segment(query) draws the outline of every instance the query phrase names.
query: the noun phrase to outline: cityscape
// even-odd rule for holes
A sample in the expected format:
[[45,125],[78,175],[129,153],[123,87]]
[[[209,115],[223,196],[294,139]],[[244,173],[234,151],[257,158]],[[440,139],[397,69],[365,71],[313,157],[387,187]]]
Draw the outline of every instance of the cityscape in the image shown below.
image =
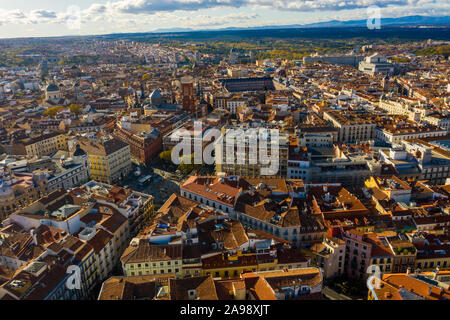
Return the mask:
[[[296,23],[274,20],[297,2],[294,11],[311,13],[304,1],[282,1],[269,25],[259,21],[267,5],[265,1],[217,4],[240,13],[234,26],[223,23],[190,25],[176,24],[179,10],[187,15],[198,10],[191,1],[166,1],[125,9],[125,0],[106,4],[102,10],[161,10],[161,20],[173,4],[174,25],[155,26],[151,32],[126,27],[108,32],[92,26],[81,33],[85,11],[77,11],[58,24],[69,23],[64,35],[36,24],[35,32],[21,27],[11,34],[10,29],[22,23],[11,19],[11,10],[0,14],[0,301],[27,300],[122,300],[192,301],[179,310],[179,315],[212,317],[219,310],[193,306],[204,299],[230,302],[220,312],[230,315],[267,315],[274,300],[318,301],[341,300],[450,300],[450,20],[444,3],[442,15],[387,16],[382,1],[370,1],[353,9],[370,15],[339,20],[326,18]],[[246,8],[250,4],[263,7],[252,16]],[[197,1],[207,9],[215,1]],[[238,305],[239,301],[251,301],[254,305]],[[243,23],[255,18],[255,25]]]

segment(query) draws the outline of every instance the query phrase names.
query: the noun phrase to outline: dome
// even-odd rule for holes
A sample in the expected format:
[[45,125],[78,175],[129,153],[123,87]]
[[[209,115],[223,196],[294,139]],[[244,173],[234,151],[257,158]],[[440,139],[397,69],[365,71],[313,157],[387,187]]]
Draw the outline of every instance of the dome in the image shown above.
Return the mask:
[[77,143],[76,148],[73,154],[74,157],[77,157],[86,155],[86,152],[82,149],[81,148],[79,144],[78,145]]
[[155,89],[157,90],[155,90],[151,93],[150,98],[161,98],[162,96],[159,90]]
[[49,85],[46,89],[47,92],[52,92],[59,91],[59,89],[56,85],[52,83],[52,84]]

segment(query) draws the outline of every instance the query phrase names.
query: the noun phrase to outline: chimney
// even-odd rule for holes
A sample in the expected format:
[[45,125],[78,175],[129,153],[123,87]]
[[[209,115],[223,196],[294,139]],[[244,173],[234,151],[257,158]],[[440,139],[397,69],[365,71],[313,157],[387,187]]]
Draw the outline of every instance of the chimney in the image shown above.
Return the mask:
[[439,273],[439,266],[437,266],[434,273],[433,278],[433,280],[436,280]]

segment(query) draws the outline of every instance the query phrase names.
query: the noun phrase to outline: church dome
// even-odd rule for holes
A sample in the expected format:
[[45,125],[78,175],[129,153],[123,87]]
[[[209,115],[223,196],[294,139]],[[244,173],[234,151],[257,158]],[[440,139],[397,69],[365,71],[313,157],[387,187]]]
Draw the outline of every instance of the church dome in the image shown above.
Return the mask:
[[86,152],[82,149],[81,148],[79,144],[78,145],[77,143],[76,148],[73,154],[74,157],[78,157],[86,155]]
[[59,89],[56,85],[52,83],[52,85],[51,83],[48,87],[47,85],[46,91],[48,92],[52,92],[59,91]]

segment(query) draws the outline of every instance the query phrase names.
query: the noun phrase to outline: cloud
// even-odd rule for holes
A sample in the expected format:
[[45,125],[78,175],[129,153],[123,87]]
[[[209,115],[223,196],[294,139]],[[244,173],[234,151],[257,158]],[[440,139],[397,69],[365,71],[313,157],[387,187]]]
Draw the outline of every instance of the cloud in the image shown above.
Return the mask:
[[[94,3],[79,12],[80,19],[82,25],[97,26],[96,31],[101,27],[101,23],[105,22],[107,28],[115,29],[119,28],[126,29],[128,25],[131,29],[147,28],[151,25],[155,27],[165,23],[172,26],[189,27],[219,26],[228,24],[239,25],[247,25],[252,21],[261,25],[266,24],[271,17],[267,15],[267,10],[294,12],[317,12],[321,11],[336,14],[338,20],[344,20],[353,19],[360,15],[363,19],[367,7],[375,5],[382,9],[382,16],[403,16],[412,14],[439,15],[447,14],[450,10],[446,0],[118,0],[104,3]],[[19,10],[0,10],[0,25],[19,24],[60,24],[67,23],[73,17],[68,7],[67,11],[57,12],[50,10],[43,9],[26,12]],[[245,7],[238,12],[220,16],[220,10],[223,8],[238,10]],[[203,14],[207,9],[217,9],[215,15]],[[260,12],[261,8],[266,12],[266,16],[262,17],[253,12]],[[273,24],[282,23],[286,21],[278,21]],[[310,20],[316,17],[311,15]],[[196,15],[197,11],[202,14]]]
[[365,8],[372,5],[376,5],[380,7],[395,6],[410,6],[425,3],[434,2],[437,0],[121,0],[113,2],[109,2],[103,5],[99,4],[93,4],[86,12],[92,14],[107,13],[105,12],[120,14],[153,14],[157,12],[190,11],[194,11],[220,7],[239,8],[249,6],[254,6],[264,8],[269,8],[278,10],[299,11],[338,10],[344,10],[361,8]]

